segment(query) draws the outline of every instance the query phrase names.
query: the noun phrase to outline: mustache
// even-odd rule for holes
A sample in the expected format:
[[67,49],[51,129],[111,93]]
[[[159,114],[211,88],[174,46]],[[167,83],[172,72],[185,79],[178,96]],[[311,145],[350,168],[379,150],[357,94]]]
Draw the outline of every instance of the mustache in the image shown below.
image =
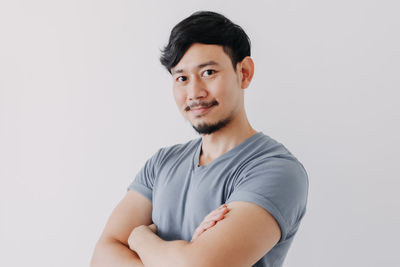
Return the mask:
[[218,105],[218,102],[215,100],[213,100],[209,102],[204,102],[198,101],[194,102],[186,107],[185,110],[185,111],[189,111],[191,109],[198,107],[204,107],[208,108],[215,105]]

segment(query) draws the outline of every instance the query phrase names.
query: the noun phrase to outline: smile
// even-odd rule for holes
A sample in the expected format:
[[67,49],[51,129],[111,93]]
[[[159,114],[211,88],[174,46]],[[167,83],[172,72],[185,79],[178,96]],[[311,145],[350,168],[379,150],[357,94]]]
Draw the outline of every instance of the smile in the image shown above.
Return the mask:
[[209,110],[213,108],[214,105],[207,107],[201,106],[193,108],[192,107],[189,111],[193,114],[197,116],[202,115],[203,115],[209,111]]
[[218,103],[216,100],[211,101],[213,102],[205,103],[198,103],[194,105],[185,107],[185,111],[189,112],[195,115],[196,116],[201,116],[208,112],[210,110],[215,106],[219,104]]

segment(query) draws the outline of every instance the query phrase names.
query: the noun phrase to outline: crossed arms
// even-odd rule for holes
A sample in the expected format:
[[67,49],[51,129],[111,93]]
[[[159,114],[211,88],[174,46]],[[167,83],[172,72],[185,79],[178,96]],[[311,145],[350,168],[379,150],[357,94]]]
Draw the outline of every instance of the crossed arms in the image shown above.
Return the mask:
[[261,207],[253,203],[237,201],[226,204],[229,210],[224,219],[202,233],[197,233],[197,238],[189,242],[183,240],[165,241],[158,237],[148,225],[152,224],[151,214],[153,206],[149,200],[136,191],[130,190],[117,206],[111,215],[103,232],[96,246],[91,263],[91,267],[128,266],[133,267],[138,266],[155,267],[170,266],[185,267],[189,266],[193,267],[236,266],[240,267],[253,265],[263,256],[279,241],[281,234],[279,226],[271,214]]

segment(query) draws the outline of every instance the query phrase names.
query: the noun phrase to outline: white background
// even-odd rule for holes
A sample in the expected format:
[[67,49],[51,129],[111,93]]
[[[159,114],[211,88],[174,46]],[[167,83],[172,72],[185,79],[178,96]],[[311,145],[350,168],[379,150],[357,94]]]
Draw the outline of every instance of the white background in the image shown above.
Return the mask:
[[198,10],[211,10],[221,12],[246,30],[252,41],[256,73],[246,96],[247,113],[254,127],[281,142],[306,166],[310,181],[308,211],[286,259],[286,267],[355,266],[400,266],[398,243],[400,237],[399,158],[400,22],[398,1],[373,0],[305,1],[155,1],[97,1],[82,0],[56,1],[0,0],[0,266],[88,266],[96,242],[112,209],[126,192],[126,188],[147,159],[160,147],[184,142],[196,136],[188,123],[181,117],[173,101],[170,76],[158,62],[160,50],[166,43],[171,29],[177,22]]

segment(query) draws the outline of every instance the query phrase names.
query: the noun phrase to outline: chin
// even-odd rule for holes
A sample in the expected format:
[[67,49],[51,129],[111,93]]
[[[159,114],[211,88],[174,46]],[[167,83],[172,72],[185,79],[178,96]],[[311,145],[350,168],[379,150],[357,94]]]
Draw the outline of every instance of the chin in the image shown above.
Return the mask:
[[229,117],[227,118],[226,118],[216,122],[203,122],[205,121],[195,124],[197,125],[192,124],[192,126],[197,133],[204,135],[211,134],[223,128],[227,125],[228,125],[231,120],[231,118]]

